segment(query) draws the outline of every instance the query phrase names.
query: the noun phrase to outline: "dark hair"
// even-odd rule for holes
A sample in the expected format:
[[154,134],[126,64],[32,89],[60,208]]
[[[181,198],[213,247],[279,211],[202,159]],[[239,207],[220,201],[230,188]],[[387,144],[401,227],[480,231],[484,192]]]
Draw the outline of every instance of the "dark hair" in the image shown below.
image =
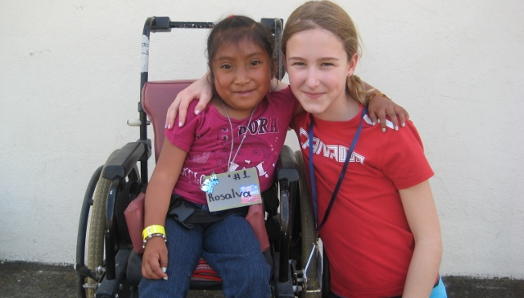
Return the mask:
[[234,15],[226,18],[219,22],[211,31],[207,41],[207,53],[211,82],[213,82],[214,75],[212,68],[212,61],[217,52],[222,46],[226,46],[232,44],[238,44],[242,41],[246,41],[251,42],[268,54],[272,62],[271,72],[274,73],[276,68],[274,61],[275,53],[275,44],[274,39],[268,27],[248,17],[239,15]]

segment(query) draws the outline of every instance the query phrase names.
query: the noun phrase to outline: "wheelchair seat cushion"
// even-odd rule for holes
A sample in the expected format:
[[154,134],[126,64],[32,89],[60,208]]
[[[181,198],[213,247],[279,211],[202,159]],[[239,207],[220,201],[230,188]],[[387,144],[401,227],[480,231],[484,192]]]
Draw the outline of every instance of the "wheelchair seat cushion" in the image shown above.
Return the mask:
[[203,258],[201,258],[191,278],[192,281],[214,281],[221,282],[221,278],[219,276],[210,266]]

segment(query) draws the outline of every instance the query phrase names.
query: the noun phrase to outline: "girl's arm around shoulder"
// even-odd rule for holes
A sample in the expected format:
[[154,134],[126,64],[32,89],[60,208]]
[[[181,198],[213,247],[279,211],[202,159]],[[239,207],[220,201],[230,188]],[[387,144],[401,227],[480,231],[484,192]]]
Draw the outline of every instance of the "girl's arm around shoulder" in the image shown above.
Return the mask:
[[442,246],[440,225],[435,204],[430,185],[428,180],[411,187],[399,190],[400,195],[407,220],[414,237],[415,245],[414,252],[409,267],[404,290],[403,297],[407,298],[416,297],[429,297],[438,274],[442,255]]
[[389,117],[393,125],[395,131],[399,131],[399,121],[401,127],[405,127],[406,120],[409,119],[409,115],[407,111],[402,107],[398,105],[391,100],[385,95],[381,93],[376,93],[377,95],[373,96],[370,100],[368,104],[368,115],[373,122],[373,124],[377,122],[381,124],[382,131],[386,132],[387,121],[385,117]]
[[398,131],[399,127],[399,122],[401,127],[404,127],[406,122],[409,118],[408,112],[402,107],[393,102],[391,99],[381,92],[365,82],[363,82],[365,89],[372,92],[368,96],[367,100],[368,106],[368,115],[374,124],[378,122],[381,126],[383,132],[386,132],[387,122],[386,117],[390,118],[393,125],[394,129]]
[[[160,156],[157,163],[146,192],[145,205],[145,212],[144,227],[155,225],[159,225],[165,227],[166,216],[168,211],[171,195],[181,172],[187,153],[181,149],[171,144],[169,140],[165,138]],[[142,267],[142,273],[144,277],[152,279],[168,278],[163,269],[167,267],[167,248],[164,241],[161,237],[153,237],[147,242],[143,256]],[[177,241],[173,238],[172,241]]]
[[[179,92],[173,102],[167,110],[166,117],[165,129],[172,129],[174,125],[183,126],[186,120],[189,105],[194,99],[198,99],[198,103],[193,110],[194,114],[199,114],[211,100],[213,93],[213,91],[209,76],[209,71],[205,75],[194,82],[190,86]],[[175,119],[178,113],[178,123],[175,124]]]
[[[206,74],[178,93],[172,104],[170,106],[166,114],[166,118],[165,129],[172,129],[176,125],[180,127],[185,124],[188,110],[192,110],[189,106],[193,100],[198,99],[198,104],[195,105],[193,112],[195,115],[201,113],[210,102],[213,95],[212,85],[209,77],[210,73],[206,71]],[[288,87],[288,84],[274,78],[271,81],[270,89],[273,91],[279,91]],[[178,114],[178,123],[175,123],[175,121]]]

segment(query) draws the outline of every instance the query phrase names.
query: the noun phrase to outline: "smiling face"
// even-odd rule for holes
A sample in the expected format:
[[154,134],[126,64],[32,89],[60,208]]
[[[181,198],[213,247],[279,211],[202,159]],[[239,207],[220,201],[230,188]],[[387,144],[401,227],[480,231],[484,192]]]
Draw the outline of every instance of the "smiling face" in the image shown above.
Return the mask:
[[350,98],[346,90],[348,76],[353,75],[358,59],[358,54],[353,55],[349,61],[348,56],[340,39],[328,30],[317,27],[312,29],[297,32],[290,37],[286,44],[286,69],[288,73],[291,89],[305,110],[327,120],[336,118],[339,114],[347,112],[347,105]]
[[228,110],[233,110],[237,116],[244,117],[249,115],[254,107],[260,102],[269,91],[271,78],[271,59],[268,53],[247,40],[244,40],[238,43],[221,46],[217,51],[212,60],[213,82],[217,93],[224,102],[228,106]]

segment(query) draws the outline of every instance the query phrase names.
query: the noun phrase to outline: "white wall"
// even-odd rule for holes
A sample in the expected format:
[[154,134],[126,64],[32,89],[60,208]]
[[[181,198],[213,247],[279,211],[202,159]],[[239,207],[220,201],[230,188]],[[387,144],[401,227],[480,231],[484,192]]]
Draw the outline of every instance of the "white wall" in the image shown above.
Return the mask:
[[[229,14],[246,14],[255,18],[280,16],[285,19],[302,1],[228,1],[140,1],[107,1],[63,0],[32,1],[2,0],[0,6],[0,226],[0,259],[61,263],[74,263],[78,220],[83,195],[92,172],[103,162],[112,150],[138,138],[138,129],[126,127],[126,119],[136,118],[139,87],[141,29],[147,16],[166,15],[181,21],[215,21]],[[524,51],[524,2],[517,0],[415,1],[339,0],[355,20],[363,39],[363,55],[358,72],[366,81],[379,88],[409,111],[423,138],[427,155],[436,173],[432,184],[441,219],[445,250],[442,268],[444,274],[524,278],[524,182],[524,158],[519,149],[524,148],[524,131],[521,118],[524,111],[524,75],[522,55]],[[193,32],[152,35],[150,79],[195,78],[205,72],[204,43],[207,33]]]

